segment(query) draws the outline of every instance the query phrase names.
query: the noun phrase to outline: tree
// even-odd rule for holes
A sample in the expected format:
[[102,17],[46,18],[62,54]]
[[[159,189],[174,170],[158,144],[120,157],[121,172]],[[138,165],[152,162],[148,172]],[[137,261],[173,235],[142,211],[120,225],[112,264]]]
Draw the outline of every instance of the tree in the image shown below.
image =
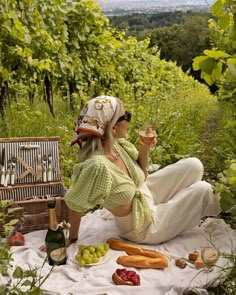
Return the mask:
[[73,3],[63,0],[42,1],[32,0],[1,0],[0,11],[0,21],[1,25],[0,38],[0,111],[4,117],[4,111],[9,93],[13,93],[15,98],[28,92],[31,100],[33,100],[34,95],[38,93],[40,97],[44,96],[49,106],[52,115],[54,115],[53,102],[53,91],[63,90],[70,92],[70,98],[71,106],[73,109],[73,94],[78,88],[85,75],[88,75],[89,63],[87,50],[92,51],[91,47],[97,48],[95,39],[99,39],[105,30],[108,24],[108,20],[102,14],[101,10],[92,0],[84,1],[73,1]]
[[211,33],[211,37],[214,45],[212,49],[203,51],[204,55],[196,57],[194,60],[193,65],[194,70],[201,70],[201,77],[205,80],[208,85],[216,84],[219,89],[218,91],[219,99],[232,101],[236,105],[236,0],[217,0],[212,6],[211,10],[213,18],[210,19],[209,24],[209,28]]
[[150,46],[156,45],[160,48],[161,54],[161,58],[168,60],[176,61],[177,65],[181,66],[185,72],[192,69],[192,59],[197,56],[201,53],[203,49],[211,47],[210,40],[209,31],[207,26],[208,16],[206,13],[201,15],[189,16],[185,16],[180,24],[176,24],[166,27],[156,29],[151,32],[150,37]]

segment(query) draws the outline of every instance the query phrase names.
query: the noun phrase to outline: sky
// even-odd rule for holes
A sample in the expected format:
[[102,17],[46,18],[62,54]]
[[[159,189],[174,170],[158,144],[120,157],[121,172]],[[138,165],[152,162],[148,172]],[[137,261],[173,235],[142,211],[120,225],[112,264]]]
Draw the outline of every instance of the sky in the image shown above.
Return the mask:
[[[102,3],[114,3],[131,2],[152,2],[169,3],[173,4],[177,1],[175,0],[150,0],[152,1],[146,0],[95,0],[95,2]],[[199,4],[210,4],[214,2],[216,0],[193,0],[189,1],[183,0],[177,0],[178,3],[183,2],[183,4],[187,4],[189,2]]]

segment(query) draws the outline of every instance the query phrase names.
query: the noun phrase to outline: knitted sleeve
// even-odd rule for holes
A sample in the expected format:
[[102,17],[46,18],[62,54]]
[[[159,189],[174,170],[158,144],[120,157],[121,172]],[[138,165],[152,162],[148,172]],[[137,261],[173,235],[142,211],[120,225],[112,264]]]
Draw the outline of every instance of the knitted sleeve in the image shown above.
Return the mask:
[[72,185],[66,193],[64,198],[66,203],[69,208],[75,211],[79,212],[83,215],[89,210],[93,208],[98,205],[102,205],[107,196],[110,194],[111,189],[112,179],[109,171],[106,166],[103,162],[101,158],[97,157],[96,159],[95,157],[74,166],[72,178]]

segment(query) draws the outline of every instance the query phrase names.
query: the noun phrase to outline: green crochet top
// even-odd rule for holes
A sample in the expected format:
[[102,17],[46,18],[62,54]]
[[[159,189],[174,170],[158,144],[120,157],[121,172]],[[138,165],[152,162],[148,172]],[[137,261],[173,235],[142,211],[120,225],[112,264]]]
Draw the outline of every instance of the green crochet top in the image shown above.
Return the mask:
[[132,200],[132,213],[133,229],[135,234],[139,233],[145,221],[152,221],[151,212],[149,208],[144,195],[139,189],[145,179],[144,174],[137,162],[138,152],[134,145],[124,139],[118,139],[115,143],[115,148],[127,167],[130,177],[127,175],[115,165],[104,155],[94,155],[85,161],[75,165],[73,171],[72,180],[72,184],[65,196],[65,201],[68,207],[73,210],[79,212],[83,215],[96,206],[99,205],[109,210],[126,204]]

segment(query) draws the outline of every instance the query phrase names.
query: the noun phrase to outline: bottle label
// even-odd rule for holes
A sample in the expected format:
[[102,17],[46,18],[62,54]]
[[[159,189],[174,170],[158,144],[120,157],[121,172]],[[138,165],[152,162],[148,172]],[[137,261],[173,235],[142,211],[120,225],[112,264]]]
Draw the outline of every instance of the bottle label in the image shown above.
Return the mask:
[[66,249],[67,248],[63,247],[52,251],[50,254],[51,259],[56,262],[60,262],[61,260],[65,259],[66,255]]

